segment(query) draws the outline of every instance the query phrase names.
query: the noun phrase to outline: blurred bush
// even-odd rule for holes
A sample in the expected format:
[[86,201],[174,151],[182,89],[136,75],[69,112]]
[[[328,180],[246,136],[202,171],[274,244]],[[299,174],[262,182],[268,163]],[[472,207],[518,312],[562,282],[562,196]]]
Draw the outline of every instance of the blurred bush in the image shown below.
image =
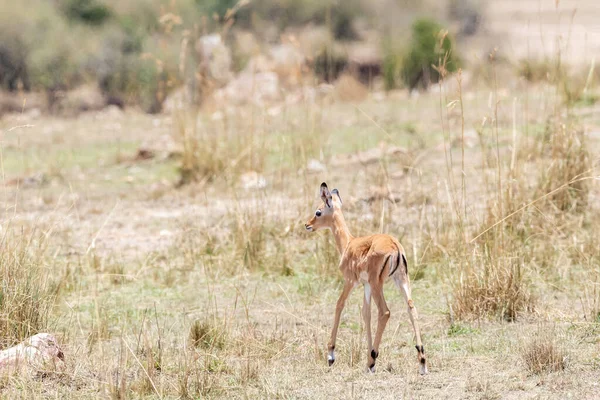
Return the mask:
[[17,90],[20,84],[24,89],[29,89],[30,85],[29,76],[27,68],[27,53],[22,38],[10,35],[7,31],[10,31],[10,27],[0,24],[0,85],[5,88],[11,91]]
[[543,59],[524,59],[519,61],[517,68],[518,75],[531,82],[552,81],[556,75],[557,63],[547,58]]
[[68,19],[81,22],[92,25],[101,25],[109,19],[112,13],[110,9],[104,4],[97,0],[62,0],[62,7]]
[[13,91],[21,88],[27,90],[31,88],[31,78],[30,69],[28,64],[31,51],[41,47],[43,41],[35,39],[40,35],[45,35],[46,31],[55,27],[61,22],[53,7],[46,6],[39,9],[29,10],[25,4],[17,3],[9,7],[5,5],[0,11],[0,82],[3,88]]
[[118,104],[132,104],[139,105],[144,111],[153,113],[161,110],[162,101],[166,95],[166,81],[173,79],[177,76],[177,62],[178,42],[168,42],[160,41],[161,46],[157,46],[152,38],[147,37],[145,32],[137,27],[132,19],[128,17],[122,17],[116,26],[112,25],[110,31],[103,34],[101,42],[96,53],[88,59],[87,67],[110,103]]
[[438,82],[440,78],[440,73],[453,72],[459,67],[459,60],[456,54],[453,42],[448,33],[440,24],[433,20],[424,18],[415,21],[412,26],[412,32],[411,39],[407,51],[402,59],[401,73],[404,84],[412,90],[420,85],[427,89],[429,84]]
[[318,51],[313,61],[313,71],[318,78],[326,82],[331,82],[338,78],[348,65],[348,54],[343,48],[335,43],[331,43],[322,47],[321,51]]
[[29,0],[0,10],[0,85],[3,90],[15,91],[20,89],[47,92],[49,109],[53,110],[63,91],[70,90],[83,83],[97,83],[106,99],[117,104],[135,104],[150,112],[159,111],[168,85],[177,74],[179,43],[180,37],[167,37],[160,32],[158,1],[156,11],[148,3],[129,8],[117,5],[118,12],[114,11],[109,4],[95,0],[65,0],[55,3],[42,0]]
[[382,74],[384,86],[385,90],[391,90],[401,86],[402,76],[402,63],[404,56],[404,51],[399,45],[388,37],[384,42],[383,49]]
[[245,27],[259,29],[266,22],[275,22],[280,31],[290,27],[296,27],[310,23],[318,25],[325,25],[329,27],[335,39],[342,40],[357,39],[357,34],[353,23],[355,19],[365,16],[365,10],[360,0],[256,0],[243,7],[236,16],[237,23]]
[[237,4],[239,0],[193,0],[198,8],[200,13],[211,17],[215,14],[221,18],[225,16],[228,10],[232,9]]
[[[70,30],[63,24],[57,24],[50,27],[40,34],[46,39],[39,44],[34,43],[28,48],[27,61],[27,68],[32,88],[38,90],[45,90],[50,94],[59,90],[71,89],[83,80],[82,68],[88,54],[85,53],[87,49],[81,49],[77,40],[76,31]],[[46,40],[51,46],[43,45]]]
[[487,0],[449,0],[447,5],[449,19],[459,22],[458,36],[471,36],[476,34],[480,28],[481,28]]
[[[175,2],[160,0],[24,0],[19,2],[0,4],[0,89],[12,92],[22,90],[46,93],[50,109],[64,93],[82,85],[97,86],[108,103],[137,105],[149,112],[159,111],[163,100],[170,90],[181,83],[183,61],[188,65],[193,54],[185,54],[188,59],[181,61],[183,37],[189,38],[192,46],[199,36],[222,29],[225,17],[230,9],[238,9],[234,16],[236,27],[256,33],[257,41],[269,43],[279,40],[279,34],[290,28],[303,27],[309,24],[324,27],[331,33],[332,40],[317,53],[314,62],[314,71],[323,80],[334,80],[346,67],[348,60],[347,52],[334,41],[357,39],[356,21],[365,18],[365,0],[256,0],[251,2],[234,0],[179,0]],[[240,66],[248,62],[248,54],[239,60]],[[234,41],[234,35],[224,35],[226,41]]]

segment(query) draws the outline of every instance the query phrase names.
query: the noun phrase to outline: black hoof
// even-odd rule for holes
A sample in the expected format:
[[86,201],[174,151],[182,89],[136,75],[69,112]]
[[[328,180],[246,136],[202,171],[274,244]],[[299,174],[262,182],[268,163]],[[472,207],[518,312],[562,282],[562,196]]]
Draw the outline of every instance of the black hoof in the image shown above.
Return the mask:
[[330,367],[334,364],[335,360],[336,359],[329,359],[328,362],[328,366],[330,366]]

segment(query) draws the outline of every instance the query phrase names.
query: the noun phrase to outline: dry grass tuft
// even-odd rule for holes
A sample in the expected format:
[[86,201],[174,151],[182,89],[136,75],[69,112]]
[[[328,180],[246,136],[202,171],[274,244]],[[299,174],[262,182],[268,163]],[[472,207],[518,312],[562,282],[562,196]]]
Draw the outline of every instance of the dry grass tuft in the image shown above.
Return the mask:
[[200,138],[197,131],[198,117],[196,113],[188,113],[180,112],[175,114],[175,139],[181,143],[183,151],[179,169],[180,177],[179,185],[184,185],[193,182],[199,181],[203,182],[210,181],[219,174],[223,173],[226,168],[226,159],[223,158],[215,137],[208,137]]
[[335,83],[334,88],[334,93],[337,99],[342,101],[355,102],[360,102],[366,99],[369,95],[368,88],[351,75],[346,73],[341,75]]
[[547,123],[542,152],[549,155],[549,166],[543,169],[539,182],[538,194],[542,195],[556,190],[565,184],[569,184],[566,189],[557,191],[549,197],[549,201],[560,211],[583,211],[587,205],[589,186],[587,180],[579,180],[589,171],[591,164],[583,130],[573,125],[559,122]]
[[234,118],[230,120],[228,116],[220,116],[224,120],[220,122],[207,123],[201,119],[202,115],[197,111],[191,112],[178,111],[173,114],[174,126],[173,136],[176,142],[180,144],[182,149],[179,171],[180,177],[179,186],[194,182],[204,183],[211,182],[218,178],[235,181],[240,173],[248,171],[262,171],[267,155],[264,141],[264,135],[259,135],[252,130],[240,130],[236,124],[246,123],[241,119]]
[[476,393],[478,399],[483,400],[494,400],[502,398],[502,397],[494,388],[489,380],[474,377],[474,379],[470,379],[467,384],[465,388],[467,392]]
[[46,243],[44,235],[36,231],[29,233],[22,231],[18,233],[8,226],[0,240],[0,275],[1,279],[0,294],[0,347],[7,347],[13,345],[34,334],[44,331],[48,327],[50,314],[53,308],[59,288],[52,277],[46,253]]
[[265,222],[264,217],[261,212],[238,210],[235,216],[235,222],[232,228],[233,238],[237,253],[241,260],[244,267],[250,270],[255,270],[264,266],[268,232]]
[[194,347],[199,348],[210,349],[215,348],[220,349],[224,347],[226,339],[224,330],[213,321],[208,319],[203,320],[195,320],[190,327],[189,336],[190,344]]
[[546,58],[544,59],[524,59],[519,62],[517,68],[517,74],[530,82],[551,81],[555,78],[556,72],[556,65],[551,59]]
[[533,310],[535,302],[529,290],[528,282],[524,277],[522,261],[519,257],[511,257],[494,259],[488,256],[473,258],[470,264],[463,268],[459,280],[455,283],[452,307],[453,316],[459,319],[477,318],[488,315],[494,316],[509,321],[515,321],[519,313]]
[[540,374],[546,372],[555,372],[564,370],[567,365],[567,354],[558,343],[553,331],[549,333],[538,332],[521,352],[526,369],[531,373],[536,374]]

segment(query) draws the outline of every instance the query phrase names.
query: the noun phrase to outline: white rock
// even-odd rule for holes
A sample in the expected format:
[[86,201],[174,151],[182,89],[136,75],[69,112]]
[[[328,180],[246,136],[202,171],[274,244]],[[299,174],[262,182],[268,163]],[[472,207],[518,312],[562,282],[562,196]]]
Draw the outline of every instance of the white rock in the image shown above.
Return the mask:
[[225,84],[231,79],[232,75],[231,67],[232,63],[231,53],[229,49],[224,43],[220,34],[212,34],[210,35],[202,36],[196,44],[196,50],[201,57],[201,61],[209,73],[212,80],[216,81],[220,84]]
[[0,372],[19,372],[26,367],[30,367],[36,369],[47,368],[54,369],[61,369],[64,365],[64,355],[55,337],[48,333],[39,333],[8,349],[0,351]]
[[183,110],[191,104],[191,97],[188,91],[185,87],[181,87],[174,90],[169,94],[167,96],[163,103],[163,111],[167,113],[171,113],[178,110]]
[[224,119],[224,116],[222,112],[220,111],[215,111],[211,116],[211,120],[216,121],[220,121]]
[[276,73],[270,72],[265,72],[256,74],[246,73],[242,73],[225,87],[215,93],[215,99],[225,104],[231,103],[240,105],[250,103],[261,105],[270,102],[277,101],[281,96],[279,84],[279,79]]
[[265,178],[261,175],[254,171],[250,171],[241,175],[240,179],[242,187],[246,190],[256,190],[265,188],[267,186],[267,182]]
[[312,173],[324,172],[326,170],[326,166],[322,163],[319,161],[315,159],[310,159],[307,164],[307,172]]

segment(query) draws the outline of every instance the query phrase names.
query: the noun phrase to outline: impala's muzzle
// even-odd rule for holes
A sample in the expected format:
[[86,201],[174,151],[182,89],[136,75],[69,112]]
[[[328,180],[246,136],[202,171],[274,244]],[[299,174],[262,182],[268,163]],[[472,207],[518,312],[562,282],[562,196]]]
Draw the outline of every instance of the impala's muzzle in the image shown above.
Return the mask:
[[310,232],[310,231],[314,230],[313,229],[312,225],[306,224],[305,225],[305,229]]

